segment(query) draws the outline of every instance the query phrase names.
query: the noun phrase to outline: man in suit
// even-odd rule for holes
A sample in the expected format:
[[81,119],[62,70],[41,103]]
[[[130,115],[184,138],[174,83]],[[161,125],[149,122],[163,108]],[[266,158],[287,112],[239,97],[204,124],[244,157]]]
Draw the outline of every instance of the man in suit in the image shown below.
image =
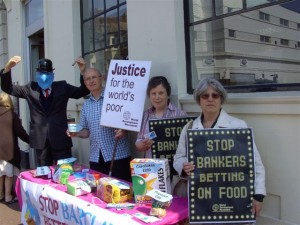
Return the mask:
[[[81,87],[72,86],[65,81],[54,81],[54,70],[51,59],[40,59],[38,62],[38,66],[36,69],[36,81],[32,81],[25,85],[16,85],[12,84],[11,73],[11,68],[21,61],[21,57],[17,56],[13,56],[8,62],[5,67],[1,72],[1,87],[3,91],[16,97],[26,99],[30,112],[30,147],[34,148],[36,151],[38,166],[49,166],[54,164],[57,160],[72,157],[71,151],[72,143],[71,138],[66,135],[67,125],[67,105],[69,98],[78,99],[90,93],[89,90],[85,87],[82,76],[80,76]],[[82,58],[78,58],[75,62],[79,67],[81,74],[85,68],[85,63]]]

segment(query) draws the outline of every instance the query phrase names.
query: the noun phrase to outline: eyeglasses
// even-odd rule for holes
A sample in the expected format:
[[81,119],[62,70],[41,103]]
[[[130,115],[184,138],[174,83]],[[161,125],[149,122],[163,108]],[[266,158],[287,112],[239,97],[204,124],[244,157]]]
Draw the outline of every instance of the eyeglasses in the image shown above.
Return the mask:
[[92,77],[84,78],[84,81],[88,82],[93,80],[97,80],[95,79],[102,77],[100,76],[90,76]]
[[204,94],[200,96],[201,98],[205,100],[209,99],[210,95],[213,99],[219,99],[221,95],[217,93],[213,93],[211,94]]

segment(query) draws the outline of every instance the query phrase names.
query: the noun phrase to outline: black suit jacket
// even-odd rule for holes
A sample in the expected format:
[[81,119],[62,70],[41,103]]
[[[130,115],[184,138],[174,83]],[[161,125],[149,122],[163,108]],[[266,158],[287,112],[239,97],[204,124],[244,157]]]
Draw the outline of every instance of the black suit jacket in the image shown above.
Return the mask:
[[45,145],[46,139],[47,137],[52,147],[59,150],[68,149],[72,148],[72,140],[66,135],[67,125],[67,105],[69,98],[78,99],[90,93],[89,90],[85,87],[82,76],[80,76],[80,80],[81,86],[79,87],[72,86],[65,81],[54,81],[51,87],[52,89],[51,93],[53,97],[50,107],[48,111],[45,110],[40,101],[41,90],[37,82],[32,81],[24,86],[12,84],[11,76],[10,72],[3,74],[3,69],[1,72],[1,87],[3,91],[13,96],[26,99],[30,112],[30,130],[29,134],[30,138],[30,147],[37,149],[42,149]]

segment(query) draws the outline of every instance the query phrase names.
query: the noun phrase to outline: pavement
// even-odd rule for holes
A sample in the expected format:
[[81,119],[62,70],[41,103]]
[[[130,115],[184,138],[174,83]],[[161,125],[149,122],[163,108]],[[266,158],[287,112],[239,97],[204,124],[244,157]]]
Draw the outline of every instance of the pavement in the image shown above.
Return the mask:
[[22,225],[21,220],[21,210],[19,205],[18,202],[17,202],[7,205],[3,202],[1,202],[0,205],[0,225]]

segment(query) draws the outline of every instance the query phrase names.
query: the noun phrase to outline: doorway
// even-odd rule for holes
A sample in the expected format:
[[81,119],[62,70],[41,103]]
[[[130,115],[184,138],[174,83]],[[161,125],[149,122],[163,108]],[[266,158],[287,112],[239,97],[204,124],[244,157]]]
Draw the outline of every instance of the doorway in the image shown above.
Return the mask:
[[44,42],[44,29],[43,29],[39,31],[30,36],[29,37],[29,46],[30,70],[30,80],[34,80],[35,82],[35,73],[37,65],[38,60],[45,57]]

